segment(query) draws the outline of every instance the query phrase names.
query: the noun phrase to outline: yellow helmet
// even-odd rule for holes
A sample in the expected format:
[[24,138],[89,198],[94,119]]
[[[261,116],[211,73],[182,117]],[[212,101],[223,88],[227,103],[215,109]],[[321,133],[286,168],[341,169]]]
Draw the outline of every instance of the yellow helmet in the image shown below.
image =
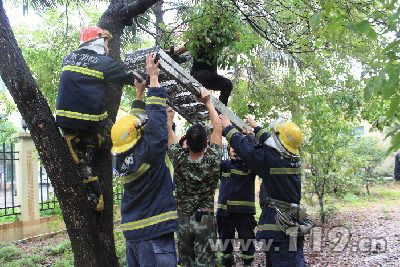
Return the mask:
[[126,115],[118,120],[113,126],[111,131],[111,135],[113,146],[111,150],[112,154],[120,154],[125,152],[134,146],[141,136],[141,132],[140,128],[143,126],[141,120],[137,117],[133,115]]
[[300,153],[299,149],[302,139],[302,133],[300,129],[295,123],[282,120],[279,120],[277,124],[274,127],[274,131],[276,132],[279,139],[282,144],[286,150],[295,155],[299,155]]

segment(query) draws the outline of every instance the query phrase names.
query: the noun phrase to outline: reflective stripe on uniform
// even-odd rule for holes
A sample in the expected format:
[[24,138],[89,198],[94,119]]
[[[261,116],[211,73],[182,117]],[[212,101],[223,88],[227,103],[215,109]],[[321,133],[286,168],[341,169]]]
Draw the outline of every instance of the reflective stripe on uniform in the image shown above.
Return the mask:
[[263,225],[259,225],[258,228],[259,231],[281,231],[279,227],[277,226],[279,225],[273,224],[265,224]]
[[143,228],[160,223],[168,220],[177,219],[177,211],[176,210],[172,211],[171,211],[160,214],[155,216],[149,217],[149,218],[123,224],[121,224],[120,228],[125,231],[128,230],[134,230]]
[[144,174],[150,167],[150,165],[145,163],[143,163],[138,169],[137,171],[126,176],[116,178],[123,183],[126,183],[131,182],[135,180]]
[[147,112],[143,109],[137,108],[132,108],[130,112],[131,115],[134,115],[138,117],[138,115],[145,115],[146,113]]
[[97,78],[104,79],[104,77],[103,72],[98,71],[87,68],[80,67],[78,66],[67,65],[62,68],[62,71],[70,71],[77,72],[88,75],[93,76]]
[[243,175],[245,176],[249,174],[250,174],[251,171],[249,170],[248,172],[244,172],[239,170],[233,169],[231,169],[231,173],[239,175]]
[[300,174],[301,172],[301,168],[270,168],[270,174]]
[[221,176],[224,177],[230,177],[230,173],[228,173],[222,172]]
[[258,141],[261,136],[263,134],[267,132],[269,132],[265,129],[261,129],[263,130],[258,131],[256,135],[256,138]]
[[100,121],[106,119],[108,116],[107,110],[104,114],[98,115],[84,114],[82,113],[69,111],[61,110],[56,110],[56,115],[58,116],[62,116],[70,118],[77,119],[93,121]]
[[255,258],[255,255],[250,255],[242,254],[241,257],[243,259],[251,259]]
[[228,140],[229,143],[230,141],[230,139],[234,133],[239,132],[236,128],[231,129],[226,135],[226,139]]
[[85,180],[84,178],[83,183],[90,183],[90,182],[98,180],[98,177],[96,176],[97,177],[93,177]]
[[166,100],[165,98],[155,97],[148,97],[146,103],[147,104],[158,104],[164,106],[166,106]]
[[227,205],[221,204],[217,204],[217,208],[223,209],[227,209]]
[[227,204],[229,205],[242,206],[248,206],[255,207],[255,202],[245,201],[235,201],[227,200]]

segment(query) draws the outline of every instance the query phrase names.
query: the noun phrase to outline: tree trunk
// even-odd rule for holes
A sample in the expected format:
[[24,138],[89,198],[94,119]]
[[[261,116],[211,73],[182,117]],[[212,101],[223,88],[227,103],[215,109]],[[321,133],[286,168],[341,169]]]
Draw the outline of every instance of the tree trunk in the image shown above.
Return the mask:
[[[163,32],[160,28],[159,26],[160,24],[164,24],[163,15],[164,13],[162,9],[163,1],[164,0],[162,0],[153,5],[152,8],[151,8],[155,16],[156,20],[156,36],[155,45],[160,45],[161,42],[163,37]],[[163,47],[166,48],[168,47]]]
[[326,213],[325,215],[324,205],[323,198],[322,196],[318,196],[320,208],[320,215],[321,223],[324,224],[325,222]]
[[[99,177],[104,192],[105,204],[105,210],[101,213],[97,213],[89,207],[83,185],[79,176],[79,172],[57,127],[54,118],[46,101],[38,87],[24,59],[16,41],[4,9],[2,0],[0,0],[0,74],[27,125],[40,156],[52,183],[61,208],[74,253],[74,266],[118,266],[118,260],[116,256],[113,232],[113,217],[111,159],[109,151],[101,150],[96,152],[94,169],[100,173]],[[110,45],[110,53],[113,58],[119,59],[120,47],[120,38],[123,28],[133,22],[132,18],[144,12],[159,0],[138,0],[133,3],[128,0],[113,0],[99,22],[102,27],[111,31],[114,37]],[[109,115],[115,120],[122,93],[121,87],[111,83],[106,93],[106,103]]]

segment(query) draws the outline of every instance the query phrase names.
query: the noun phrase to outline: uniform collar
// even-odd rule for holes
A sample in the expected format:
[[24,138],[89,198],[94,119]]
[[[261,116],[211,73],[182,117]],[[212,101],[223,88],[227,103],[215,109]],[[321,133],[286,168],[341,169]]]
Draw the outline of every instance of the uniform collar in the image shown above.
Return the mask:
[[300,157],[300,155],[295,155],[286,150],[281,143],[277,137],[278,136],[273,135],[269,137],[264,143],[266,145],[277,150],[283,157],[291,159],[299,159]]
[[82,44],[78,49],[79,50],[90,50],[95,52],[100,55],[105,55],[104,42],[104,38],[100,38],[93,40],[93,41]]

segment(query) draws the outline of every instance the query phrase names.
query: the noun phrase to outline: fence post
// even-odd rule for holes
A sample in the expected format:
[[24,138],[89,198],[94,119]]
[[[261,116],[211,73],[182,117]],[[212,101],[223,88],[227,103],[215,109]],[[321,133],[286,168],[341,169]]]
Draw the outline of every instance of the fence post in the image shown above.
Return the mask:
[[34,150],[36,149],[33,141],[29,133],[23,132],[18,132],[12,136],[20,141],[16,145],[16,149],[19,153],[19,159],[16,163],[16,174],[17,192],[17,196],[21,211],[20,221],[33,221],[40,219],[39,204],[39,195],[38,172],[38,162],[35,156]]

